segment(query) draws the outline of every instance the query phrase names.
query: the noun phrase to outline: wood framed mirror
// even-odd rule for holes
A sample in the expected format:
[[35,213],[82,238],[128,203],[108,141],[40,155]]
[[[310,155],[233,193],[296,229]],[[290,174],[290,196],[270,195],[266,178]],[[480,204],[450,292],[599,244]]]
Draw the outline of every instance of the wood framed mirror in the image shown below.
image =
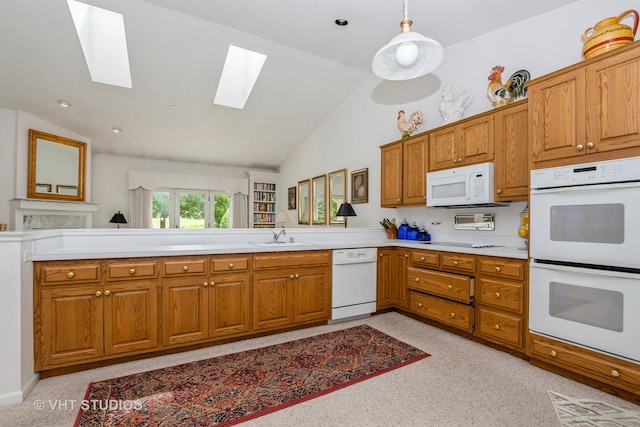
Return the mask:
[[327,221],[326,212],[326,184],[327,182],[326,175],[323,175],[312,178],[312,223],[315,225],[326,225]]
[[310,224],[310,208],[311,180],[298,181],[298,224]]
[[29,132],[28,179],[27,198],[85,202],[85,194],[86,143],[30,129]]
[[347,200],[346,194],[347,192],[347,169],[342,169],[329,173],[328,186],[328,197],[327,201],[329,212],[328,217],[330,225],[335,224],[344,225],[344,217],[337,217],[337,212],[340,205]]

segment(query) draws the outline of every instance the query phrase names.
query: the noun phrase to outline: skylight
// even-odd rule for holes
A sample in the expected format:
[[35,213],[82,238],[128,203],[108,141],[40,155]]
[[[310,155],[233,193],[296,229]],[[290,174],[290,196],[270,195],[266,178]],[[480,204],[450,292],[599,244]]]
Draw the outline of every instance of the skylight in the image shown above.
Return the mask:
[[219,82],[214,101],[214,104],[231,107],[239,109],[243,109],[265,62],[267,56],[256,52],[230,45],[228,51],[221,77]]
[[115,12],[93,6],[74,0],[67,0],[69,7],[91,77],[91,81],[129,88],[132,86],[128,57],[123,15]]

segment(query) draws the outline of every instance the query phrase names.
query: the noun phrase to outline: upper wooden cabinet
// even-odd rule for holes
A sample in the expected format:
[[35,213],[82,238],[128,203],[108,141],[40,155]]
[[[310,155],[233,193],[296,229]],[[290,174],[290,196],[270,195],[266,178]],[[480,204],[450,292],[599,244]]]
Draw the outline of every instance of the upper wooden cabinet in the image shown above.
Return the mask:
[[527,100],[495,110],[495,136],[494,199],[500,201],[527,200],[529,188],[528,173],[528,115]]
[[413,205],[426,205],[426,175],[428,163],[427,137],[425,133],[385,145],[381,147],[381,207],[391,207]]
[[486,162],[494,159],[494,117],[492,113],[486,113],[481,115],[452,124],[429,133],[429,170],[432,171]]
[[636,43],[626,47],[553,73],[530,82],[528,87],[529,111],[529,133],[531,152],[532,169],[640,155],[640,49]]

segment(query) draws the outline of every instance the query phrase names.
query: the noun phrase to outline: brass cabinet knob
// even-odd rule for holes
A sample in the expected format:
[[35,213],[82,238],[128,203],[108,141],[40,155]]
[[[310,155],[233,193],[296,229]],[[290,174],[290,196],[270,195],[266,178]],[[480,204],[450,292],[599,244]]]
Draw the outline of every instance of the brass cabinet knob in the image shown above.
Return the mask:
[[204,287],[206,287],[210,284],[209,283],[205,281],[203,284]]
[[495,330],[499,330],[500,329],[500,325],[499,324],[495,324],[494,327]]
[[456,266],[458,266],[459,262],[458,264],[458,261],[453,261],[453,265]]
[[295,274],[295,278],[299,278],[300,277],[299,274]]
[[449,313],[449,317],[452,318],[456,317],[455,316],[455,314],[456,313],[453,312]]
[[592,149],[594,147],[594,143],[592,142],[588,142],[587,144],[587,148],[590,149]]
[[495,270],[496,272],[500,272],[501,271],[501,267],[497,266],[496,265]]
[[75,276],[74,272],[71,271],[67,273],[67,277],[71,279],[72,278]]
[[550,356],[552,357],[556,357],[557,356],[557,352],[555,350],[551,350],[550,352]]
[[620,376],[619,372],[616,370],[612,370],[611,372],[611,376],[617,378]]
[[398,197],[397,202],[400,202],[402,200],[399,198]]
[[107,289],[104,293],[105,296],[109,296],[111,292],[108,290]]
[[453,289],[453,287],[450,283],[447,287],[448,291],[449,290]]
[[234,268],[234,264],[233,263],[229,263],[229,268]]
[[423,304],[422,303],[418,303],[417,306],[421,308],[422,306],[423,308]]
[[415,282],[419,282],[420,280],[417,276],[414,280]]
[[584,148],[585,147],[581,144],[579,144],[576,146],[576,150],[578,151],[582,151]]
[[185,272],[189,270],[189,267],[186,265],[184,265],[182,269],[184,270],[182,271],[186,271]]
[[404,257],[407,258],[410,256],[408,254],[404,254]]
[[209,283],[210,286],[215,286],[216,284],[216,282],[214,281],[212,281],[210,282]]
[[423,261],[425,260],[425,257],[423,256],[421,256],[420,260]]
[[500,298],[500,296],[501,296],[499,292],[495,292],[497,293],[494,293],[494,295],[496,299]]
[[101,291],[97,291],[95,294],[96,297],[100,297],[102,294],[102,292]]
[[134,275],[136,272],[137,271],[133,268],[132,267],[129,271],[130,276],[131,275]]
[[502,192],[502,190],[501,189],[497,189],[496,192],[497,194],[501,194]]
[[292,273],[290,276],[290,279],[293,279],[294,277],[294,276]]

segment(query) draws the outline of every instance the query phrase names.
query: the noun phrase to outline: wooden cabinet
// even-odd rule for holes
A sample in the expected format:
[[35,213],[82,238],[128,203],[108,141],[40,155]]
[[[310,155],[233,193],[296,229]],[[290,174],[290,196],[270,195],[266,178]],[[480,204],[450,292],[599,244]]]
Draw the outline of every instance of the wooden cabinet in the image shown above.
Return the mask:
[[495,156],[494,179],[494,200],[501,201],[527,200],[529,191],[528,122],[528,102],[524,100],[510,106],[497,109],[494,116],[495,122]]
[[421,134],[385,145],[381,147],[381,207],[388,207],[422,205],[426,204],[426,174],[428,165],[427,134]]
[[494,159],[494,117],[492,113],[486,113],[438,129],[429,133],[429,171],[448,169],[455,167],[487,162]]
[[254,330],[264,330],[311,322],[329,320],[331,313],[331,275],[330,268],[331,254],[327,251],[310,251],[306,252],[274,253],[255,254],[253,265],[254,271],[252,285],[252,325]]
[[626,47],[550,74],[530,82],[528,86],[529,118],[529,132],[532,169],[588,162],[640,155],[640,49],[635,43]]
[[410,290],[411,307],[411,311],[415,313],[437,321],[443,324],[470,332],[473,330],[473,308],[472,306],[432,296],[424,293]]
[[408,309],[410,305],[406,279],[407,270],[410,255],[407,250],[390,248],[392,249],[378,249],[377,276],[377,294],[376,305],[378,310],[394,307],[401,309]]
[[251,312],[251,293],[250,286],[251,278],[250,274],[251,262],[251,255],[221,255],[211,257],[208,297],[209,327],[209,337],[221,337],[245,333],[251,330],[250,316]]
[[526,276],[526,262],[522,260],[491,257],[478,257],[478,268],[476,300],[476,323],[475,334],[485,339],[520,351],[524,351],[525,319],[525,303],[527,295]]
[[[152,350],[158,346],[158,315],[157,282],[149,271],[156,271],[157,260],[124,260],[116,264],[107,263],[105,267],[98,261],[71,261],[36,263],[34,269],[34,304],[35,370],[41,370],[71,365],[76,363],[102,359],[106,356],[128,354]],[[131,279],[135,274],[130,271],[139,265],[145,265],[144,275],[148,280]],[[106,269],[106,280],[102,281],[102,273]]]

